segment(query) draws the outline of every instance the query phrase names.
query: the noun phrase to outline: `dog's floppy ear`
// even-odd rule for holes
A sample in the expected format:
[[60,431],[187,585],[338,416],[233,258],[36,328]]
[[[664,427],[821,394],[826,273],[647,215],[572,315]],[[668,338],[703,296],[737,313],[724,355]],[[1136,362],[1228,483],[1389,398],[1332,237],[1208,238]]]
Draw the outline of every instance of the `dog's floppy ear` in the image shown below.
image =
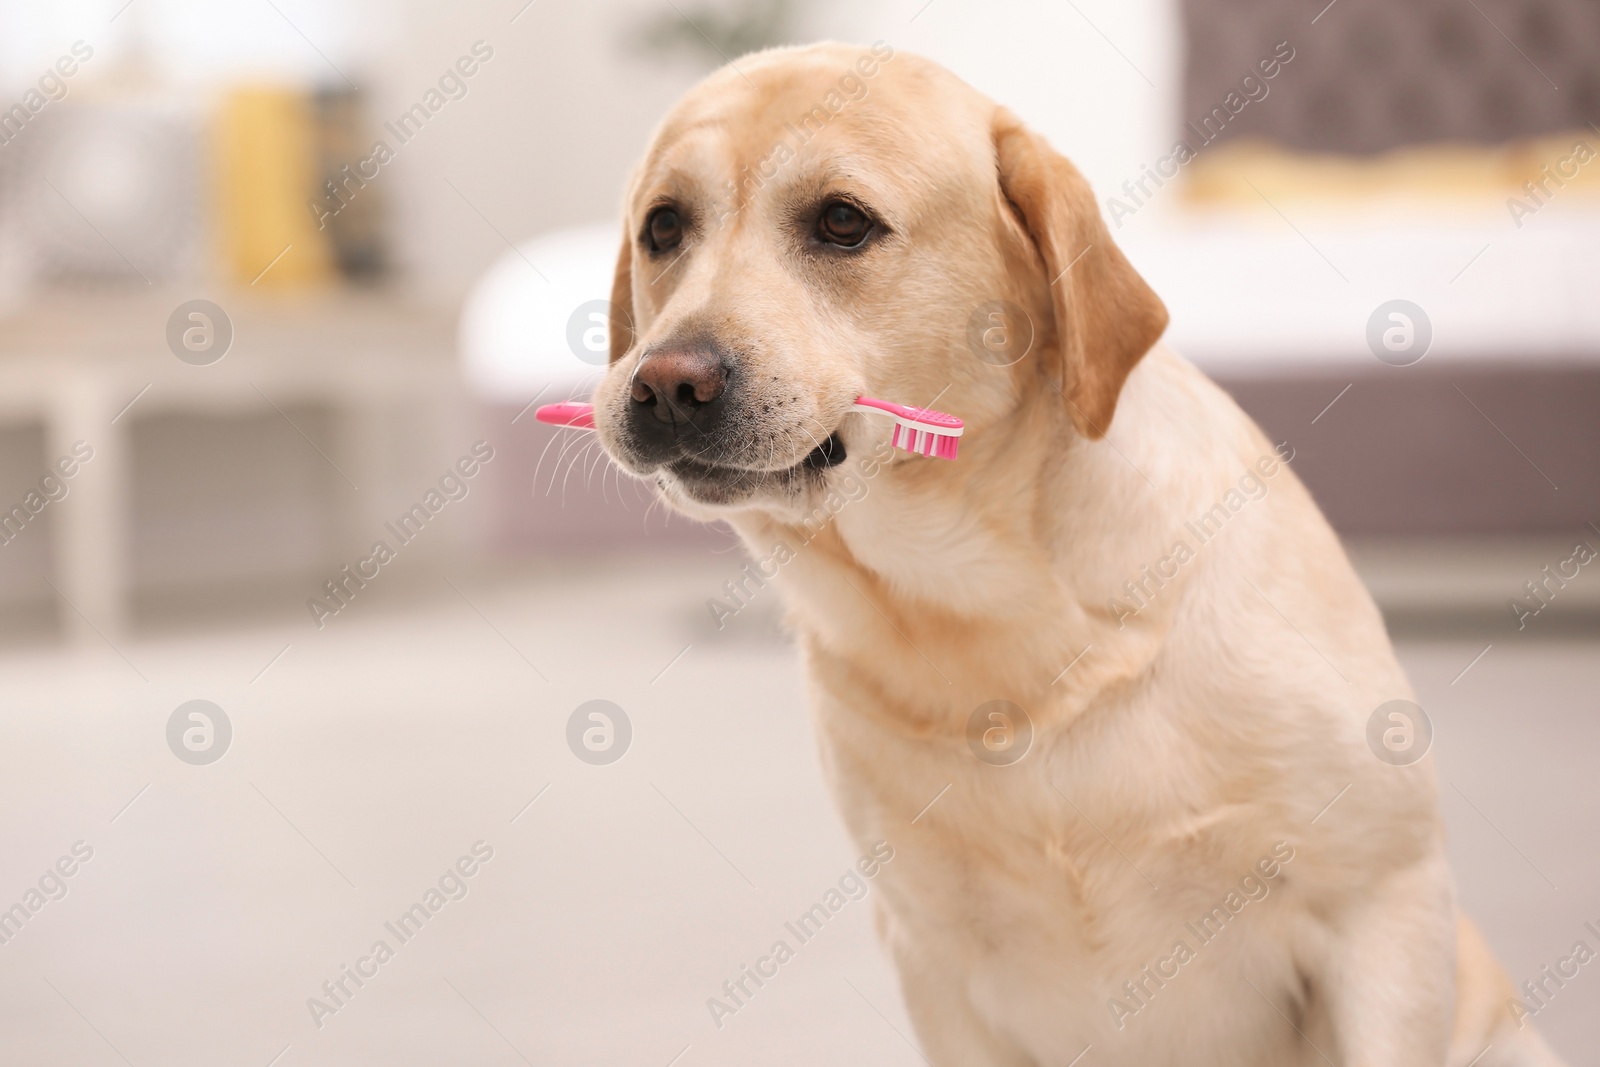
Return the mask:
[[610,300],[608,331],[609,339],[609,361],[613,363],[621,359],[632,345],[634,336],[633,326],[634,314],[631,272],[633,240],[625,210],[621,244],[614,270]]
[[1004,108],[997,108],[991,123],[1001,193],[1020,217],[1041,257],[1050,289],[1065,389],[1075,427],[1087,437],[1100,438],[1109,428],[1123,383],[1135,365],[1160,337],[1168,322],[1166,307],[1113,243],[1088,183],[1073,165]]

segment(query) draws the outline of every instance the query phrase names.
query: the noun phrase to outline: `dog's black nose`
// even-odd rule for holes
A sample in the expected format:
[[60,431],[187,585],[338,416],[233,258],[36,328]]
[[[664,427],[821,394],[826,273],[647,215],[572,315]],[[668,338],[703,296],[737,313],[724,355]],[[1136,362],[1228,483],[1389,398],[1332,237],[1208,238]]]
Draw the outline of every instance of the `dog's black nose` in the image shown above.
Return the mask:
[[721,355],[708,346],[660,347],[645,353],[632,382],[630,398],[630,419],[636,432],[643,441],[658,445],[669,445],[678,440],[697,436],[709,432],[722,413],[722,400],[728,384],[728,369]]

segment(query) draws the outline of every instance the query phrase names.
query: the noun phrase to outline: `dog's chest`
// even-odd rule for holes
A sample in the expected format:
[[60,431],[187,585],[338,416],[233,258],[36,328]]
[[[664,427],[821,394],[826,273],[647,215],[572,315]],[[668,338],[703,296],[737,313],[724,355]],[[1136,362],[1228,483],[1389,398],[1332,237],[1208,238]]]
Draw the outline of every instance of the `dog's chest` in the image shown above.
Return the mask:
[[[993,1029],[1011,1035],[1043,1062],[1067,1063],[1089,1043],[1098,1046],[1100,1063],[1209,1062],[1202,1049],[1227,1050],[1231,1063],[1251,1063],[1248,1034],[1260,1034],[1273,1055],[1259,1062],[1294,1063],[1293,1055],[1273,1037],[1282,1022],[1246,980],[1273,988],[1266,976],[1293,972],[1274,897],[1248,902],[1237,912],[1227,911],[1228,886],[1209,872],[1198,872],[1196,882],[1178,882],[1173,870],[1086,827],[1098,848],[1072,829],[1037,834],[1032,852],[1022,852],[993,833],[988,844],[941,842],[925,848],[913,843],[896,856],[903,861],[884,897],[897,936],[916,939],[932,967],[965,975],[965,993],[973,1011]],[[1172,1043],[1180,1034],[1191,1043],[1179,1051]],[[974,817],[990,821],[997,813],[990,807]],[[1206,1020],[1198,1026],[1185,1022],[1198,1014]],[[959,803],[948,814],[961,817]],[[1222,986],[1235,992],[1219,998]]]
[[[1282,877],[1267,887],[1259,878],[1244,895],[1238,885],[1272,849],[1272,839],[1252,810],[1223,804],[1178,823],[1151,789],[1132,786],[1119,794],[1040,749],[1015,766],[982,766],[967,753],[936,754],[925,744],[907,738],[903,752],[878,748],[870,781],[841,781],[842,801],[859,833],[892,842],[897,854],[879,881],[889,935],[903,964],[963,976],[963,995],[974,1013],[1027,1046],[1039,1062],[1068,1062],[1090,1042],[1103,1050],[1099,1063],[1212,1062],[1204,1047],[1228,1051],[1230,1063],[1295,1064],[1295,1054],[1272,1037],[1284,1022],[1251,986],[1293,976]],[[1262,1034],[1263,1055],[1253,1059],[1242,1034]],[[1108,765],[1134,766],[1123,753],[1096,753]],[[885,777],[880,768],[891,759],[904,773]],[[1186,1032],[1191,1043],[1178,1050],[1170,1043]],[[901,809],[918,816],[909,825]]]

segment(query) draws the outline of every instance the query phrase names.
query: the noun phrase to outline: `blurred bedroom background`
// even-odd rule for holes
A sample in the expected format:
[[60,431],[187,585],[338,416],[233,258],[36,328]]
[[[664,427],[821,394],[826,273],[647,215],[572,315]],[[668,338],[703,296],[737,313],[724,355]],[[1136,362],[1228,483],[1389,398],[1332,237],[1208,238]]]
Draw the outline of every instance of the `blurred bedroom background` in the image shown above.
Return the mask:
[[[81,838],[98,850],[64,895],[0,946],[0,1058],[9,1063],[621,1063],[920,1062],[864,908],[735,1021],[713,1028],[703,1004],[854,858],[819,781],[795,663],[771,596],[718,626],[707,605],[743,565],[732,535],[673,518],[580,438],[535,424],[531,405],[584,395],[599,373],[623,182],[665,108],[706,72],[753,47],[834,38],[935,57],[1043,132],[1090,177],[1120,243],[1172,310],[1168,340],[1223,383],[1294,459],[1375,593],[1430,716],[1460,891],[1519,985],[1600,928],[1600,793],[1591,770],[1600,737],[1600,439],[1600,5],[1591,0],[1040,0],[469,0],[39,0],[0,7],[0,869],[1,908]],[[444,930],[314,1026],[305,1002],[455,857],[481,838],[498,850]],[[1583,970],[1535,1020],[1573,1064],[1600,1062],[1600,977]],[[610,767],[576,761],[565,731],[574,707],[612,700],[632,717],[632,754]],[[192,766],[166,740],[173,709],[196,698],[223,708],[230,731],[215,766]],[[351,581],[380,537],[397,549],[372,578]]]

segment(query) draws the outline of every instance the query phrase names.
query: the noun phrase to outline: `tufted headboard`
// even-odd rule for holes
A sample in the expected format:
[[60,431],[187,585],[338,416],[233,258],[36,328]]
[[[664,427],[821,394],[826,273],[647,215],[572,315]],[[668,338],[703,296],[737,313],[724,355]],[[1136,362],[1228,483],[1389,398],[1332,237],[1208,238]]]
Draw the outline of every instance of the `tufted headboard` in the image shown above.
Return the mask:
[[[1600,0],[1333,0],[1183,0],[1186,53],[1183,120],[1195,124],[1182,134],[1194,145],[1256,135],[1300,151],[1360,154],[1443,140],[1490,144],[1600,125]],[[1273,59],[1280,42],[1287,42],[1294,58],[1280,64],[1270,79],[1262,77],[1259,63]]]

